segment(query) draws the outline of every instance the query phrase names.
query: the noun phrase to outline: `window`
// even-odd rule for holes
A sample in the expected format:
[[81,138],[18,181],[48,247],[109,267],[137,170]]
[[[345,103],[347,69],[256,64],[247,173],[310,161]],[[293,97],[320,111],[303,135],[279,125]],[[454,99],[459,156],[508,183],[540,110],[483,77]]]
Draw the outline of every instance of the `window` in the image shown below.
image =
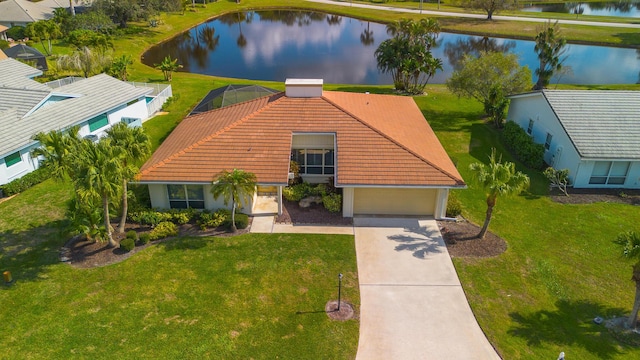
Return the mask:
[[4,158],[4,160],[7,168],[21,162],[22,160],[19,152],[16,152]]
[[551,143],[553,136],[549,133],[547,133],[547,134],[544,146],[545,150],[549,150],[550,148]]
[[92,132],[101,128],[108,125],[109,121],[108,120],[107,114],[103,114],[89,120],[89,128],[90,132]]
[[625,183],[627,174],[630,166],[630,162],[619,161],[615,162],[597,161],[594,165],[590,179],[588,184],[617,185],[622,185]]
[[167,185],[170,208],[175,209],[185,209],[187,208],[204,209],[204,189],[202,185]]
[[291,160],[297,162],[300,168],[300,174],[317,175],[332,175],[335,173],[334,162],[334,149],[292,149]]
[[532,133],[533,128],[534,124],[534,120],[530,119],[529,122],[527,130],[527,134],[531,135]]

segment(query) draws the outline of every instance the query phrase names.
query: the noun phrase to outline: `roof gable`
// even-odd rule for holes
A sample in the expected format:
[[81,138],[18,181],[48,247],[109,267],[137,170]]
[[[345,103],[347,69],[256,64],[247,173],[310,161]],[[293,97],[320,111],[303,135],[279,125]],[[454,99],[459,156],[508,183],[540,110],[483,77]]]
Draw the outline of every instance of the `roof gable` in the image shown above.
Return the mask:
[[[279,94],[185,118],[142,168],[139,179],[145,181],[210,182],[217,173],[225,169],[240,168],[255,173],[260,183],[287,184],[292,134],[297,133],[335,133],[337,146],[336,181],[338,185],[391,186],[395,185],[414,186],[463,186],[463,181],[412,99],[393,96],[324,92],[324,97],[306,98],[292,98]],[[403,123],[403,130],[394,132],[394,126],[383,125],[385,116],[394,112],[405,114],[394,118]],[[419,135],[430,145],[417,146]],[[414,124],[405,128],[404,123]],[[405,131],[412,126],[413,132]],[[370,120],[365,122],[360,116]]]

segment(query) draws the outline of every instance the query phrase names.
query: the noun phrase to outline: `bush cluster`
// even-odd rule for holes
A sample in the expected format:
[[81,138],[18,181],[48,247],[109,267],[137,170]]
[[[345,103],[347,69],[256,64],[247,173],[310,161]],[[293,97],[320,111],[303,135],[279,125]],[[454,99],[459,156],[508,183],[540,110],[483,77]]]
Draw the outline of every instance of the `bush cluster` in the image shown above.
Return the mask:
[[[236,213],[235,216],[235,224],[238,230],[239,229],[244,229],[248,227],[249,220],[248,215],[241,213]],[[222,226],[227,229],[231,229],[231,215],[230,211],[227,210],[224,221],[223,220]]]
[[201,212],[197,221],[200,228],[203,231],[208,228],[215,228],[222,225],[225,220],[227,216],[225,210],[219,210],[212,212],[206,210]]
[[503,140],[508,148],[514,153],[517,158],[527,166],[534,169],[541,169],[544,164],[544,145],[534,143],[532,138],[519,125],[509,120],[505,125],[502,134]]
[[133,230],[128,230],[130,231],[127,231],[125,236],[127,239],[131,239],[135,241],[139,240],[138,239],[138,237],[137,232]]
[[3,196],[10,196],[24,191],[33,186],[38,184],[42,182],[50,177],[50,173],[48,169],[44,167],[41,167],[32,172],[29,173],[4,185],[0,186]]
[[322,199],[323,205],[329,212],[335,213],[337,213],[341,212],[342,208],[342,196],[339,194],[335,193],[331,193],[321,197],[323,198]]
[[178,230],[177,225],[169,221],[165,221],[160,223],[149,233],[150,237],[149,240],[155,240],[178,235]]
[[153,227],[157,226],[160,222],[171,222],[178,225],[186,224],[196,219],[199,215],[198,211],[194,209],[173,209],[165,211],[160,211],[149,209],[142,209],[144,210],[130,211],[128,215],[129,220],[141,224],[149,225]]
[[339,190],[333,186],[333,179],[330,179],[329,184],[322,183],[313,185],[305,182],[283,188],[283,195],[286,200],[297,202],[308,196],[321,196],[323,204],[326,209],[331,212],[338,213],[341,211],[342,197],[339,193]]
[[120,241],[120,248],[126,251],[127,252],[129,252],[134,249],[135,245],[135,240],[127,237],[127,238],[124,239]]

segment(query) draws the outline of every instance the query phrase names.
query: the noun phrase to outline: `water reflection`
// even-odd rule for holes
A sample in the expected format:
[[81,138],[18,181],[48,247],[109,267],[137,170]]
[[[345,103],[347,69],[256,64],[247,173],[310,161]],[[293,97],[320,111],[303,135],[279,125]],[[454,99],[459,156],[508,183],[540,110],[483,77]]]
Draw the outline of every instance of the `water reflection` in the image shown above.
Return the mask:
[[[389,38],[385,25],[339,16],[313,12],[275,10],[271,11],[231,13],[207,22],[152,48],[144,54],[143,63],[150,65],[158,63],[167,55],[177,59],[184,67],[182,71],[220,76],[264,80],[282,81],[288,77],[323,78],[328,83],[361,84],[392,84],[391,77],[378,71],[374,53],[381,42]],[[558,82],[580,84],[636,83],[639,79],[640,63],[636,50],[582,45],[569,45],[566,52],[567,58],[565,65],[568,71],[552,79],[552,84]],[[513,52],[519,56],[522,65],[527,65],[533,72],[538,65],[533,42],[457,34],[441,33],[436,46],[432,50],[434,56],[443,60],[444,70],[431,79],[431,83],[443,83],[459,64],[465,53],[477,54],[481,51]]]
[[577,2],[555,3],[540,5],[525,5],[522,11],[539,12],[545,12],[566,13],[578,15],[610,16],[640,18],[640,3],[636,0],[621,0],[612,2]]

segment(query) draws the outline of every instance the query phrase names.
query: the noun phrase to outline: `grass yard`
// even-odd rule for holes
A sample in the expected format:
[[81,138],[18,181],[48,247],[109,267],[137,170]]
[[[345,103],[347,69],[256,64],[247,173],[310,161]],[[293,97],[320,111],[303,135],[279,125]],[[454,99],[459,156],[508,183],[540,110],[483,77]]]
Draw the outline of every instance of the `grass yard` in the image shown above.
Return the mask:
[[[222,238],[187,238],[170,240],[147,249],[120,263],[100,268],[80,269],[58,262],[58,252],[65,240],[57,231],[63,203],[69,189],[47,181],[0,205],[0,269],[12,271],[16,284],[0,288],[0,322],[4,333],[0,354],[1,359],[86,358],[191,358],[252,358],[257,359],[308,358],[309,354],[319,354],[334,359],[355,357],[359,328],[357,320],[342,322],[329,320],[323,309],[327,301],[337,298],[337,273],[344,273],[342,298],[358,306],[359,296],[353,237],[332,235],[246,235]],[[51,194],[44,207],[32,203],[41,198],[45,193]]]

